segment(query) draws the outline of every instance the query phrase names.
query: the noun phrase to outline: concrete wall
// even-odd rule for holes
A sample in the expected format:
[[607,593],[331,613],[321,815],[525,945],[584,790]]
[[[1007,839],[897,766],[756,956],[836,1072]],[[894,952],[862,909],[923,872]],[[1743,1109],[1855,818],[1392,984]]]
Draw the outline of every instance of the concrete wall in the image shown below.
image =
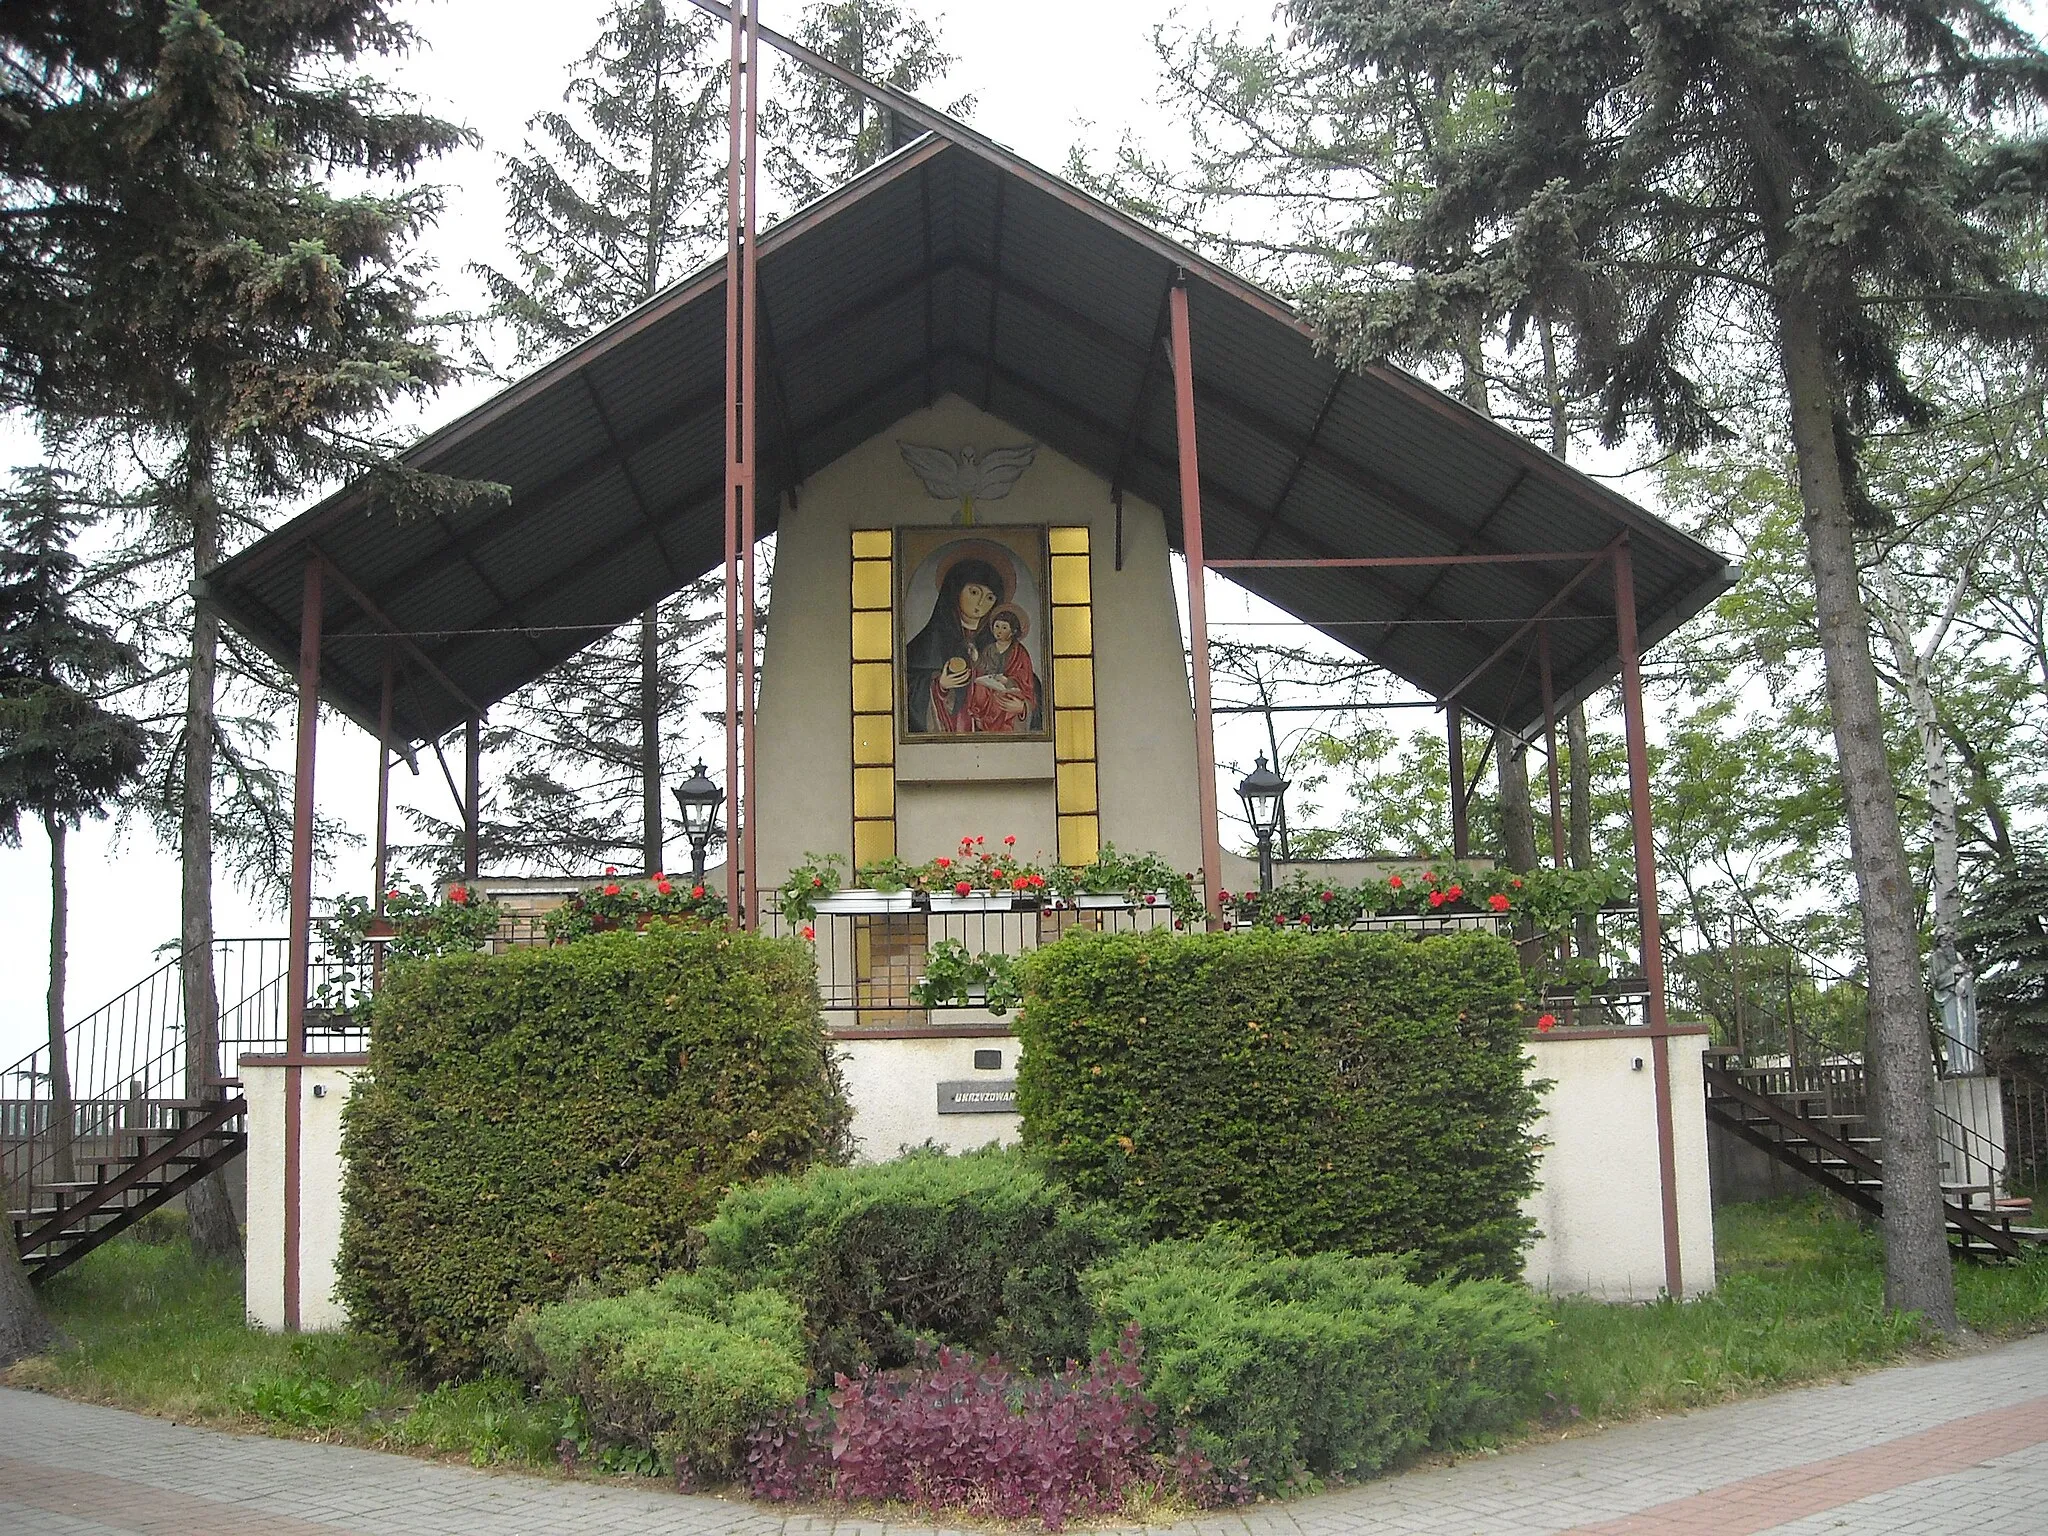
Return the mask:
[[[1616,1300],[1655,1298],[1666,1285],[1651,1039],[1643,1035],[1561,1031],[1532,1039],[1528,1050],[1535,1077],[1551,1080],[1538,1133],[1547,1142],[1539,1175],[1541,1186],[1525,1208],[1542,1233],[1529,1253],[1524,1275],[1538,1289]],[[1672,1038],[1670,1058],[1682,1288],[1687,1296],[1710,1290],[1714,1283],[1713,1227],[1701,1062],[1705,1033]]]
[[[953,1037],[895,1038],[843,1038],[836,1044],[853,1108],[857,1155],[863,1161],[885,1160],[928,1140],[955,1152],[998,1142],[1015,1143],[1021,1131],[1021,1116],[1013,1113],[939,1113],[939,1083],[969,1081],[1013,1086],[1020,1047],[1014,1036]],[[1000,1068],[976,1069],[976,1051],[1000,1052]],[[956,1010],[939,1010],[942,1017]]]
[[[850,535],[855,527],[936,526],[948,524],[956,507],[932,498],[901,457],[897,441],[984,448],[1027,441],[1032,436],[948,395],[906,418],[804,481],[796,506],[783,508],[777,536],[771,618],[760,680],[758,849],[765,886],[777,885],[806,852],[851,854]],[[1090,526],[1100,837],[1127,850],[1156,852],[1185,870],[1198,866],[1193,720],[1164,522],[1159,509],[1125,495],[1123,569],[1115,568],[1115,517],[1106,482],[1043,445],[1008,497],[975,506],[976,524]],[[963,835],[1018,836],[1018,852],[1049,862],[1056,856],[1051,748],[1048,743],[898,744],[898,853],[913,862],[952,851]]]
[[[338,1329],[346,1325],[347,1315],[333,1296],[342,1214],[341,1112],[360,1067],[323,1065],[300,1070],[300,1323],[307,1332]],[[245,1309],[252,1325],[276,1331],[286,1327],[285,1288],[284,1154],[287,1067],[255,1057],[242,1057],[239,1070],[249,1107],[247,1260],[245,1270]]]

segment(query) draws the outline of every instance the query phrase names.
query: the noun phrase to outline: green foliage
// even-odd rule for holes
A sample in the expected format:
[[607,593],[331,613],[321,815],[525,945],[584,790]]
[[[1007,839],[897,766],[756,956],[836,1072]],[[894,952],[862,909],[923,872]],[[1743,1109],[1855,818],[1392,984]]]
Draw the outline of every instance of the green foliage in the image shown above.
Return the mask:
[[928,1337],[1044,1367],[1086,1356],[1089,1324],[1076,1276],[1115,1246],[1118,1227],[1099,1209],[1082,1206],[1016,1151],[992,1148],[953,1157],[926,1147],[877,1165],[813,1169],[798,1178],[768,1179],[730,1192],[705,1227],[704,1265],[730,1274],[737,1286],[777,1286],[801,1301],[813,1367],[823,1379],[867,1365],[890,1368],[912,1360],[917,1338]]
[[1996,1052],[2010,1052],[2030,1059],[2036,1074],[2048,1068],[2048,859],[2030,850],[1984,885],[1971,907],[1964,934],[1979,972],[1978,1000],[1986,1025],[1986,1042]]
[[507,1320],[520,1304],[558,1299],[575,1280],[624,1263],[681,1264],[690,1229],[732,1185],[841,1154],[850,1116],[820,1027],[810,953],[796,941],[666,927],[557,947],[419,961],[395,969],[374,1003],[369,1067],[345,1110],[345,1213],[339,1291],[364,1332],[390,1343],[435,1378],[473,1372],[498,1357]]
[[1395,1259],[1333,1254],[1278,1258],[1228,1235],[1137,1248],[1086,1275],[1085,1285],[1098,1312],[1098,1346],[1135,1322],[1145,1345],[1145,1389],[1202,1452],[1265,1491],[1299,1488],[1307,1478],[1376,1472],[1405,1452],[1505,1429],[1519,1418],[1544,1358],[1546,1333],[1540,1304],[1520,1285],[1491,1280],[1422,1287],[1406,1279]]
[[807,852],[800,863],[791,869],[777,893],[778,909],[786,922],[795,925],[810,923],[815,916],[815,900],[820,896],[841,889],[845,860],[838,855]]
[[959,940],[945,939],[929,947],[923,977],[912,987],[912,998],[920,1007],[982,1006],[999,1015],[1007,1012],[1021,1000],[1015,957],[998,952],[971,954]]
[[722,1474],[734,1470],[743,1437],[756,1425],[801,1401],[808,1385],[801,1314],[794,1303],[774,1289],[733,1290],[716,1274],[676,1274],[646,1288],[619,1295],[585,1295],[519,1313],[510,1328],[514,1349],[550,1389],[581,1400],[591,1430],[614,1445],[654,1448],[679,1475]]
[[1531,1228],[1519,1205],[1535,1185],[1537,1093],[1524,1081],[1522,978],[1511,943],[1478,933],[1416,940],[1397,934],[1251,932],[1238,934],[1070,935],[1027,959],[1018,1089],[1026,1142],[1083,1197],[1107,1200],[1155,1236],[1196,1236],[1218,1221],[1238,1222],[1254,1239],[1289,1252],[1339,1249],[1413,1254],[1425,1274],[1515,1275]]

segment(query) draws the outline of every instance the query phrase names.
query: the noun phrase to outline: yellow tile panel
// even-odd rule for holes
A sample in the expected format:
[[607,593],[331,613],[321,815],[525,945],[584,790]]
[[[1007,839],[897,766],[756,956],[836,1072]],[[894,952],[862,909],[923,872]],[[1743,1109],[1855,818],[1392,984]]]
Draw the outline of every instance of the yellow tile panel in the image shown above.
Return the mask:
[[1095,862],[1099,849],[1098,818],[1093,815],[1061,815],[1058,819],[1057,843],[1059,863],[1072,866],[1085,865]]
[[1093,761],[1082,761],[1056,764],[1056,808],[1062,815],[1074,813],[1093,813],[1097,811],[1096,767]]
[[854,822],[853,834],[854,863],[856,867],[881,859],[895,857],[895,825],[893,820],[866,820]]
[[857,530],[852,533],[852,554],[855,559],[873,558],[889,559],[893,551],[893,532],[888,529],[874,530]]
[[1085,555],[1054,555],[1051,560],[1051,583],[1052,603],[1061,605],[1086,604],[1090,602],[1090,568],[1089,557]]
[[852,616],[852,656],[855,661],[888,661],[892,655],[892,628],[890,612],[884,611],[856,613]]
[[1057,657],[1088,656],[1092,651],[1092,612],[1085,606],[1069,607],[1055,606],[1052,615],[1052,652]]
[[856,767],[853,771],[853,811],[856,818],[893,818],[895,811],[895,783],[893,767]]
[[1054,716],[1056,758],[1062,761],[1096,758],[1094,711],[1086,709],[1056,709]]
[[853,762],[857,765],[886,765],[893,764],[894,714],[856,714],[853,720]]
[[852,667],[852,708],[858,713],[891,713],[894,708],[893,685],[893,670],[890,662],[859,662]]
[[1052,554],[1087,554],[1090,548],[1089,527],[1083,525],[1054,527],[1048,530],[1048,548]]
[[1088,656],[1075,658],[1055,659],[1053,663],[1053,697],[1057,707],[1092,708],[1095,702],[1092,661]]
[[857,610],[888,609],[891,605],[891,585],[892,563],[886,560],[857,560],[853,562],[851,595],[852,607]]

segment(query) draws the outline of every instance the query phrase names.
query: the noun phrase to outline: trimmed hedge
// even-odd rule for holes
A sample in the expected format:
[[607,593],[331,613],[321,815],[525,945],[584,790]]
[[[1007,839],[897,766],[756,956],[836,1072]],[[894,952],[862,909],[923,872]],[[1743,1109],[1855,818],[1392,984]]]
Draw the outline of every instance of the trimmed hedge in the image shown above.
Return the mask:
[[801,1302],[814,1370],[822,1381],[869,1366],[887,1369],[911,1362],[921,1336],[1047,1368],[1086,1356],[1091,1318],[1080,1294],[1077,1275],[1116,1247],[1118,1223],[1101,1207],[1083,1207],[1014,1150],[990,1148],[957,1156],[923,1148],[877,1165],[814,1168],[800,1177],[767,1180],[730,1191],[704,1229],[703,1266],[727,1273],[736,1286],[776,1286]]
[[591,1429],[608,1442],[654,1449],[683,1481],[731,1474],[739,1464],[745,1438],[758,1424],[801,1403],[807,1390],[800,1311],[787,1297],[770,1290],[731,1291],[717,1276],[669,1275],[652,1287],[614,1296],[582,1296],[519,1313],[510,1327],[511,1342],[531,1372],[561,1393],[580,1397]]
[[1074,934],[1026,958],[1018,1089],[1024,1139],[1079,1196],[1110,1201],[1155,1238],[1190,1237],[1227,1222],[1265,1246],[1296,1253],[1335,1250],[1408,1254],[1422,1276],[1516,1276],[1532,1227],[1520,1204],[1535,1186],[1537,1091],[1525,1080],[1521,973],[1512,943],[1480,933],[1428,938],[1356,933]]
[[489,956],[456,956],[398,964],[374,1002],[368,1068],[344,1111],[345,1207],[338,1291],[358,1329],[390,1343],[433,1378],[467,1374],[500,1361],[507,1322],[520,1305],[559,1299],[574,1280],[626,1265],[681,1268],[689,1256],[691,1229],[733,1184],[844,1155],[850,1115],[820,1022],[812,957],[800,941],[665,927]]
[[1416,1286],[1391,1257],[1332,1254],[1286,1257],[1263,1253],[1233,1236],[1136,1248],[1088,1274],[1085,1283],[1099,1312],[1098,1345],[1136,1324],[1143,1342],[1146,1392],[1212,1461],[1266,1493],[1299,1486],[1306,1477],[1375,1472],[1404,1453],[1426,1446],[1446,1446],[1512,1424],[1534,1387],[1546,1353],[1546,1324],[1536,1299],[1522,1286],[1499,1279]]

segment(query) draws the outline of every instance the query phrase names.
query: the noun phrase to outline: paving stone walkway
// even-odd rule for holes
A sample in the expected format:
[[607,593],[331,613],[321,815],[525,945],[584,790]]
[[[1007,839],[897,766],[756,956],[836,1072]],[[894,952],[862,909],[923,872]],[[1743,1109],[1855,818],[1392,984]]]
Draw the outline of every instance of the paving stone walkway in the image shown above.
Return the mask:
[[[1709,1536],[2038,1536],[2048,1529],[2048,1333],[2028,1340],[1936,1364],[1889,1369],[1843,1385],[1809,1388],[1385,1479],[1324,1497],[1201,1517],[1152,1536]],[[941,1536],[941,1528],[804,1514],[712,1498],[476,1471],[372,1452],[227,1434],[21,1392],[0,1390],[0,1534],[18,1536],[558,1536]]]

